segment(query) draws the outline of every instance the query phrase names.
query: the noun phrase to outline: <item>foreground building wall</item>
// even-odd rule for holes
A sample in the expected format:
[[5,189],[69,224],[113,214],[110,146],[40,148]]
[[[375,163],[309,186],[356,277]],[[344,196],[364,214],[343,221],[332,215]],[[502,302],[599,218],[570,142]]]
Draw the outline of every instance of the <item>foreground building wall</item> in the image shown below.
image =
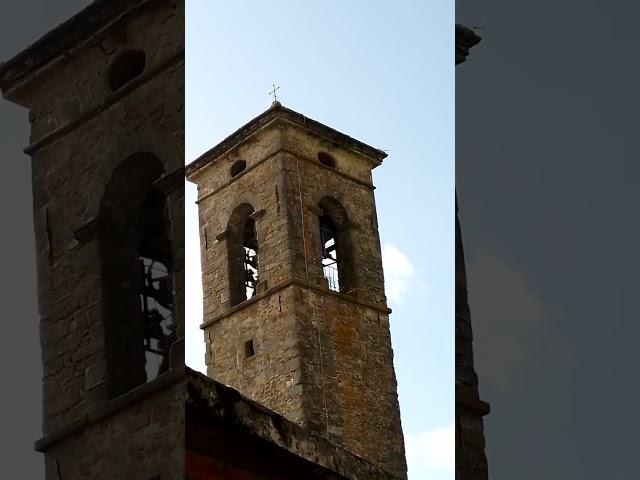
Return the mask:
[[[36,238],[43,376],[43,436],[36,445],[45,455],[47,479],[182,478],[184,470],[184,159],[184,3],[158,0],[97,1],[0,68],[0,86],[6,99],[28,108],[32,126],[28,153],[32,158],[34,225]],[[142,289],[141,257],[151,257],[163,266],[162,288],[150,293]],[[155,307],[162,320],[150,334],[152,312],[140,310],[141,295],[147,300],[162,298]],[[149,348],[161,353],[151,355]]]
[[[456,359],[455,363],[456,379],[456,480],[482,480],[488,478],[488,470],[485,452],[485,440],[483,430],[483,417],[489,413],[489,405],[479,398],[478,381],[473,362],[473,342],[471,318],[467,297],[467,285],[464,254],[460,224],[458,217],[458,207],[456,198],[456,309],[455,318],[456,340]],[[470,49],[481,40],[469,29],[456,24],[456,65],[464,63]]]

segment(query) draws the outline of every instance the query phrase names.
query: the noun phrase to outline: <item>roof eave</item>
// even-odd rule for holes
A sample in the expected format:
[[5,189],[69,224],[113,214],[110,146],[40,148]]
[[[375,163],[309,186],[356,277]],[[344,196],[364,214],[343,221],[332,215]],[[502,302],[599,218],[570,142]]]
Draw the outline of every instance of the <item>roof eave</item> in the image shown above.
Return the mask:
[[215,161],[237,145],[243,142],[274,121],[280,118],[307,129],[339,145],[357,152],[373,161],[379,166],[387,155],[384,151],[373,147],[353,138],[304,115],[287,108],[276,102],[268,109],[244,125],[215,146],[200,156],[186,167],[186,176],[189,181],[205,166]]
[[41,69],[79,43],[93,35],[103,27],[128,12],[149,1],[150,0],[99,0],[93,2],[75,15],[41,37],[34,43],[5,62],[0,63],[0,88],[5,95],[17,84],[31,73]]

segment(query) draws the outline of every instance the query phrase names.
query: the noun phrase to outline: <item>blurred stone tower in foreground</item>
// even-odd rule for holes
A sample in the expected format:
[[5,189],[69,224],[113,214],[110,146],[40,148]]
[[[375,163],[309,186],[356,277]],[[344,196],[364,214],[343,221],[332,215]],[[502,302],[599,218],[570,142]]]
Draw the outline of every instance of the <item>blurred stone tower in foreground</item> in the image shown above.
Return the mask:
[[184,272],[184,3],[161,0],[105,0],[93,3],[0,67],[0,87],[5,98],[28,109],[31,126],[30,144],[25,151],[32,157],[32,179],[43,372],[43,434],[35,447],[45,455],[46,479],[143,480],[184,478]]
[[204,331],[207,348],[206,362],[209,377],[234,387],[252,399],[400,478],[406,478],[406,466],[389,324],[371,170],[380,165],[387,154],[274,102],[273,106],[187,166],[187,178],[198,185],[202,275],[204,298]]
[[[456,303],[455,323],[456,339],[455,380],[456,402],[456,480],[486,480],[488,476],[487,460],[484,452],[485,444],[483,429],[483,417],[489,413],[489,404],[479,399],[478,382],[473,363],[473,342],[471,319],[467,296],[467,287],[464,254],[456,199]],[[456,24],[456,56],[455,61],[456,65],[463,63],[469,53],[469,49],[480,42],[480,38],[471,29]]]

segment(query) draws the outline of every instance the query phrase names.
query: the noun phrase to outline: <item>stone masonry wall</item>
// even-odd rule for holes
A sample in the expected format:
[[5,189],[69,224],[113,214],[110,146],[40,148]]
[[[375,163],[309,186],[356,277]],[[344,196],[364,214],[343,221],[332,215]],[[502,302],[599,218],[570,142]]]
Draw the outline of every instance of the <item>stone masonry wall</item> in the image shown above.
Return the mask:
[[[227,157],[211,165],[198,177],[201,252],[204,316],[204,338],[207,345],[206,361],[209,375],[220,382],[231,385],[257,401],[297,421],[301,421],[303,417],[300,400],[299,361],[296,344],[296,320],[294,315],[291,288],[282,289],[272,295],[260,296],[231,310],[229,302],[229,284],[226,228],[233,210],[242,203],[250,203],[256,212],[262,212],[256,222],[261,290],[283,285],[290,278],[291,252],[285,210],[282,206],[285,198],[282,177],[282,155],[279,150],[281,136],[278,128],[264,132],[230,152]],[[232,179],[229,168],[239,159],[247,162],[246,170]],[[245,358],[244,341],[253,340],[256,352],[256,356]]]
[[393,354],[390,341],[388,315],[365,306],[353,303],[342,295],[328,291],[318,291],[296,286],[296,303],[302,373],[303,402],[309,427],[324,434],[338,444],[400,478],[406,477],[406,467],[404,447],[397,393],[397,385],[393,367]]
[[[199,179],[200,218],[201,258],[203,281],[204,319],[211,319],[227,311],[229,307],[229,285],[227,251],[227,241],[224,237],[230,217],[235,208],[244,203],[250,204],[256,212],[262,212],[256,220],[257,239],[259,246],[260,279],[266,289],[281,283],[288,276],[290,251],[287,231],[286,218],[280,206],[280,193],[278,189],[278,179],[282,170],[280,157],[272,149],[269,139],[278,140],[269,134],[263,141],[257,140],[250,148],[246,147],[235,152],[208,171]],[[229,169],[238,158],[247,161],[247,170],[230,181],[222,182],[230,176]]]
[[[401,478],[406,477],[406,466],[385,294],[381,254],[371,176],[375,161],[309,133],[303,127],[276,119],[251,137],[199,171],[192,178],[199,186],[204,307],[204,328],[209,376],[237,388],[240,392],[337,443]],[[225,229],[232,210],[245,201],[261,212],[256,221],[259,249],[260,279],[265,282],[255,298],[232,308],[228,302],[228,268]],[[322,270],[318,202],[327,195],[341,203],[350,219],[357,290],[348,296],[329,291]],[[336,168],[321,165],[316,156],[321,150],[335,157]],[[246,171],[231,179],[230,168],[240,158],[247,162]],[[254,341],[255,355],[246,359],[243,344],[250,339]]]
[[180,382],[167,389],[163,389],[106,417],[50,446],[47,452],[45,468],[47,479],[102,480],[151,480],[160,475],[162,480],[184,479],[185,461],[184,432],[185,424],[184,404],[185,398],[185,382]]
[[[296,315],[293,287],[289,286],[275,293],[258,298],[229,316],[213,323],[204,329],[205,341],[208,347],[207,357],[208,375],[220,382],[234,387],[245,395],[296,422],[306,423],[306,413],[302,407],[302,383],[301,358],[299,350],[299,320]],[[247,358],[244,348],[244,342],[253,340],[255,355]]]
[[[97,412],[118,408],[118,400],[108,402],[106,392],[107,375],[99,234],[96,227],[101,198],[116,166],[136,152],[148,152],[162,161],[165,176],[182,170],[184,163],[184,2],[150,1],[120,4],[111,8],[124,8],[134,4],[144,5],[105,32],[91,38],[88,44],[72,51],[44,72],[26,77],[10,93],[11,100],[29,107],[32,126],[29,151],[32,157],[34,223],[36,246],[43,373],[43,427],[48,479],[58,478],[53,461],[57,459],[66,473],[63,478],[136,478],[137,473],[160,463],[173,463],[178,469],[184,456],[183,428],[179,426],[184,416],[183,403],[177,400],[177,390],[162,390],[128,410],[116,411],[106,420],[96,420]],[[181,175],[177,187],[169,189],[168,204],[173,250],[176,298],[174,313],[179,341],[172,355],[172,367],[184,366],[184,190]],[[133,47],[143,49],[148,55],[143,73],[117,92],[109,90],[106,75],[107,68],[118,54]],[[168,478],[181,478],[176,469]],[[85,428],[72,428],[79,422],[85,422]]]
[[[331,197],[339,202],[348,216],[354,249],[353,254],[356,273],[356,291],[351,294],[360,300],[386,309],[386,301],[381,250],[371,175],[371,161],[307,133],[300,128],[288,126],[282,135],[285,139],[284,174],[287,191],[286,202],[287,214],[291,232],[290,239],[294,255],[292,269],[293,278],[320,286],[325,284],[322,270],[318,204],[323,197]],[[326,167],[318,161],[317,156],[320,151],[330,153],[336,161],[336,168]]]
[[[288,127],[284,135],[286,149],[285,175],[289,186],[288,206],[294,255],[292,273],[297,280],[309,283],[318,290],[302,287],[296,289],[296,304],[301,346],[305,409],[312,425],[349,449],[396,475],[405,475],[406,468],[388,319],[379,235],[371,177],[371,161],[303,132],[302,128]],[[327,195],[340,203],[348,216],[354,249],[353,258],[356,274],[356,291],[345,296],[329,291],[323,278],[317,204]],[[336,162],[335,169],[324,166],[316,158],[320,150],[332,155]]]
[[[77,232],[97,218],[102,194],[113,170],[129,155],[139,151],[147,151],[157,156],[164,164],[166,174],[182,167],[184,155],[184,64],[178,61],[160,76],[152,78],[100,114],[89,119],[70,132],[35,151],[32,159],[35,222],[44,378],[44,434],[48,433],[89,412],[94,404],[104,401],[106,366],[102,317],[102,300],[98,237],[90,233],[82,242],[77,239]],[[42,103],[37,91],[33,99],[35,115],[32,136],[49,132],[54,125],[60,126],[69,120],[49,102]],[[183,193],[179,189],[168,198],[175,238],[183,238]],[[63,69],[50,76],[54,91],[76,75],[72,70]],[[183,242],[174,242],[178,288],[182,289]],[[100,51],[91,50],[88,54],[85,76],[99,77],[92,82],[98,86],[103,79],[103,70],[93,71],[89,67]],[[147,43],[153,36],[148,26],[146,31],[132,29],[136,34],[127,44]],[[145,23],[155,21],[160,25],[168,12],[164,9],[146,14]],[[180,12],[171,10],[175,22],[180,22]],[[98,91],[95,95],[104,101],[108,98]],[[177,305],[176,313],[184,312],[183,305]],[[182,331],[185,319],[177,318]]]
[[[151,72],[161,68],[173,59],[184,59],[184,2],[176,2],[175,9],[166,1],[150,0],[141,11],[130,14],[108,31],[81,48],[70,52],[42,76],[17,89],[15,95],[28,99],[32,121],[31,141],[33,142],[70,122],[75,121],[85,113],[101,107],[108,99],[118,96],[118,92],[112,92],[108,83],[108,68],[122,52],[133,49],[145,50],[146,58],[145,72]],[[159,97],[166,101],[172,97],[174,84],[168,81],[157,86]],[[133,111],[128,118],[129,123],[149,124],[150,116],[137,116]],[[184,102],[184,97],[171,101],[171,108],[181,108]],[[176,141],[184,142],[184,136],[175,136]],[[143,3],[138,0],[126,4]],[[149,114],[156,110],[149,107]]]

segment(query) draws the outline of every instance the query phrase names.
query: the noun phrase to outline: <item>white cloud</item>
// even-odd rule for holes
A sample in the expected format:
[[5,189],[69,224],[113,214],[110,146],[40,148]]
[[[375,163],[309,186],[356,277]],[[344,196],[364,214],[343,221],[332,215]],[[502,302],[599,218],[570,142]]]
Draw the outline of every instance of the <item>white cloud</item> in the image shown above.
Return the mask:
[[385,279],[385,290],[390,303],[402,303],[404,298],[409,292],[412,285],[418,284],[415,273],[415,268],[406,255],[393,245],[389,244],[385,244],[382,249],[382,257]]
[[455,435],[454,424],[448,426],[436,428],[416,434],[405,434],[405,443],[409,480],[446,480],[454,479],[455,463]]

